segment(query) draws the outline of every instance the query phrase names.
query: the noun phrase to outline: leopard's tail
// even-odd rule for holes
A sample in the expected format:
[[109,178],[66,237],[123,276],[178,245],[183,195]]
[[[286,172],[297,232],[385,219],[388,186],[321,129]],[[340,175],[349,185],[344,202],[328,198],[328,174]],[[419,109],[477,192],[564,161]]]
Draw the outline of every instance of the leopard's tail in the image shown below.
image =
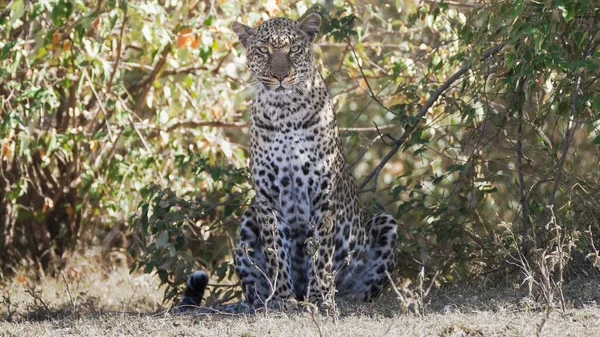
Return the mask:
[[193,307],[199,307],[204,296],[204,293],[208,284],[209,277],[207,273],[203,271],[196,271],[190,275],[186,283],[185,289],[183,293],[178,307],[182,308]]
[[254,310],[244,301],[207,307],[202,307],[201,304],[208,283],[209,277],[207,273],[203,271],[196,271],[190,275],[186,283],[186,286],[176,310],[180,312],[205,313],[251,314]]

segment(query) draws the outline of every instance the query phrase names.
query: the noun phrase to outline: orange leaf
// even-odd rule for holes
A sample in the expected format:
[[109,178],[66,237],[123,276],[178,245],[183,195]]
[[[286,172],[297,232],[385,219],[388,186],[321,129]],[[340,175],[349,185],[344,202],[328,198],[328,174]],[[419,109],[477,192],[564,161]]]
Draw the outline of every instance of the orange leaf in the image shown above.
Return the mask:
[[62,48],[63,51],[67,51],[70,50],[71,46],[71,42],[69,40],[65,40],[63,43]]
[[72,206],[70,205],[68,205],[65,210],[67,214],[71,217],[74,215],[74,210]]
[[99,25],[100,21],[100,17],[97,17],[92,23],[92,27],[95,29],[97,29]]
[[178,48],[189,47],[194,43],[195,37],[190,28],[183,28],[179,33],[177,41],[177,46]]
[[363,77],[362,76],[359,80],[359,86],[355,89],[355,93],[358,95],[361,95],[367,92],[367,83]]
[[201,35],[196,35],[194,40],[191,45],[191,48],[196,49],[200,45],[201,39]]
[[8,141],[3,144],[2,154],[2,158],[7,158],[11,153],[11,147]]
[[60,41],[61,35],[59,32],[54,32],[52,36],[52,49],[55,49],[58,45]]
[[223,116],[223,109],[217,106],[211,108],[211,113],[214,120],[218,120],[222,118]]
[[26,282],[26,278],[24,276],[20,275],[19,275],[16,280],[17,280],[18,283],[24,283]]

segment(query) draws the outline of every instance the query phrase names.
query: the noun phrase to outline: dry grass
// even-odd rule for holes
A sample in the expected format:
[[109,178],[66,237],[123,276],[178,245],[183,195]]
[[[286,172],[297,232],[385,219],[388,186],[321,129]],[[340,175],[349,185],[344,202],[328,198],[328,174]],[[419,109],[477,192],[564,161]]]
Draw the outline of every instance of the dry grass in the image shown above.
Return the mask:
[[[253,316],[209,316],[169,314],[161,303],[162,294],[156,278],[139,274],[129,275],[125,267],[103,269],[88,258],[79,258],[72,261],[61,277],[44,279],[33,289],[23,274],[1,286],[3,302],[0,308],[0,336],[249,336],[319,336],[319,329],[324,336],[537,336],[545,315],[538,304],[524,296],[524,291],[505,286],[499,289],[460,287],[433,291],[425,300],[425,315],[401,314],[401,306],[391,293],[384,295],[378,302],[362,305],[340,303],[340,320],[317,315],[314,320],[309,313],[275,313]],[[543,325],[540,336],[594,336],[600,333],[600,278],[591,276],[591,280],[578,279],[565,285],[565,293],[569,307],[564,315],[555,311]]]

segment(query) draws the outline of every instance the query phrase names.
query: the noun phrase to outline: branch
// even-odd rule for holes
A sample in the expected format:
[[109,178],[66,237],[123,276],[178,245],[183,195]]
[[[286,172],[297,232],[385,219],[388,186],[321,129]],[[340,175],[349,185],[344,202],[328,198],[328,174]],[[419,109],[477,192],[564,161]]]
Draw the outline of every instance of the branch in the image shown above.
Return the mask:
[[83,75],[87,80],[94,95],[94,96],[99,104],[100,108],[96,114],[93,119],[92,125],[90,128],[91,130],[96,119],[99,111],[101,110],[103,113],[105,117],[104,116],[105,125],[107,129],[107,133],[109,137],[109,140],[114,143],[113,135],[111,131],[110,125],[108,121],[108,117],[109,115],[105,108],[103,103],[90,78],[87,74],[87,70],[83,69]]
[[[124,31],[126,26],[127,18],[127,6],[125,6],[123,10],[123,21],[121,27],[117,44],[117,48],[116,59],[112,70],[110,75],[108,84],[106,86],[107,90],[111,90],[113,82],[121,60],[121,56],[123,40]],[[86,107],[89,112],[96,103],[99,102],[105,117],[105,121],[108,126],[108,118],[109,116],[102,105],[102,102],[99,96],[96,92],[91,81],[88,76],[88,80],[92,89],[94,92],[94,97],[91,98]],[[97,118],[100,111],[98,109],[92,118],[88,128],[88,130],[95,130]],[[98,14],[102,4],[103,0],[99,0],[97,4],[96,11]],[[108,132],[110,133],[110,129]]]
[[166,76],[178,74],[185,74],[193,72],[199,70],[208,70],[208,68],[204,66],[200,66],[192,65],[191,66],[181,67],[176,69],[172,69],[166,70],[162,73],[162,76]]
[[119,39],[117,45],[117,51],[115,63],[112,71],[110,75],[108,84],[106,87],[110,90],[120,62],[121,58],[122,47],[124,31],[125,29],[128,17],[127,14],[127,6],[124,6],[123,12],[123,20],[119,35]]
[[182,128],[189,128],[208,127],[231,128],[245,128],[249,126],[249,122],[232,122],[210,121],[195,121],[192,120],[188,121],[184,121],[175,123],[171,125],[167,128],[165,132],[171,132],[177,129]]
[[[209,127],[226,128],[239,129],[246,128],[250,126],[249,122],[241,121],[243,122],[234,122],[212,121],[208,121],[188,120],[186,121],[177,122],[168,126],[164,132],[171,132],[177,129],[182,128],[192,128]],[[385,130],[394,128],[399,126],[395,124],[388,124],[383,126],[375,127],[358,127],[338,128],[342,132],[377,132],[379,128],[379,130]]]
[[11,11],[11,8],[13,1],[10,1],[6,6],[0,13],[0,19],[4,17],[9,15]]
[[400,125],[394,124],[388,124],[386,125],[379,126],[373,127],[349,127],[343,128],[345,127],[338,128],[342,132],[378,132],[381,130],[386,130],[396,128]]
[[528,227],[528,206],[527,197],[525,193],[525,186],[522,165],[523,152],[522,151],[522,132],[523,116],[524,94],[524,88],[525,78],[520,78],[518,86],[518,94],[519,100],[517,104],[519,104],[518,111],[518,119],[517,142],[516,146],[517,154],[517,164],[519,183],[520,198],[522,213],[522,217],[521,252],[523,256],[526,256],[526,238]]
[[[443,2],[448,5],[457,7],[474,8],[478,9],[483,7],[483,5],[476,4],[462,3],[458,1],[449,1],[447,0]],[[439,5],[442,1],[438,0],[425,0],[425,2]]]
[[554,205],[555,199],[556,194],[559,186],[562,174],[562,169],[566,158],[570,143],[571,135],[571,130],[576,110],[576,105],[578,98],[582,76],[582,72],[576,76],[574,91],[571,99],[570,112],[570,116],[567,122],[567,127],[565,133],[565,137],[562,152],[558,162],[555,167],[556,169],[556,175],[555,177],[552,191],[548,199],[548,206]]
[[[139,89],[143,88],[142,94],[139,96],[143,98],[141,101],[143,101],[148,92],[151,87],[147,84],[152,84],[156,77],[158,73],[162,68],[166,61],[166,58],[171,50],[171,45],[169,44],[164,47],[164,49],[162,53],[159,60],[155,66],[150,68],[152,68],[151,73],[144,79],[128,88],[128,91],[132,93],[132,94]],[[132,65],[129,62],[128,65]],[[145,66],[149,68],[151,66]]]
[[[372,180],[372,187],[364,191],[375,191],[378,177],[380,172],[387,163],[400,148],[415,129],[421,119],[422,119],[444,91],[448,89],[451,85],[465,74],[472,66],[473,62],[468,62],[462,66],[459,70],[444,82],[430,97],[423,107],[418,112],[416,116],[415,115],[417,122],[413,123],[395,143],[392,148],[372,172],[363,180],[359,186],[359,191],[363,192],[364,187]],[[501,43],[486,51],[481,57],[481,59],[486,59],[498,53],[507,43]]]
[[[570,115],[567,122],[567,128],[565,132],[565,139],[561,155],[557,164],[556,165],[556,175],[555,177],[552,191],[548,199],[548,206],[554,205],[556,195],[562,174],[562,170],[567,154],[572,136],[573,136],[578,125],[577,119],[575,118],[576,108],[579,92],[581,88],[581,84],[583,77],[583,72],[580,72],[576,77],[575,82],[574,93],[573,91],[570,107]],[[586,47],[581,58],[582,60],[591,55],[593,51],[593,47],[599,45],[594,43],[596,33],[590,32],[586,46]],[[573,123],[575,120],[575,126],[573,129],[573,135],[570,134]],[[595,26],[596,22],[594,19],[591,27]]]
[[142,107],[145,102],[146,97],[158,73],[162,68],[165,63],[168,56],[171,50],[171,45],[166,45],[163,50],[158,61],[151,72],[146,79],[145,79],[140,83],[140,87],[142,87],[142,92],[138,97],[135,104],[133,112],[136,115],[138,115]]

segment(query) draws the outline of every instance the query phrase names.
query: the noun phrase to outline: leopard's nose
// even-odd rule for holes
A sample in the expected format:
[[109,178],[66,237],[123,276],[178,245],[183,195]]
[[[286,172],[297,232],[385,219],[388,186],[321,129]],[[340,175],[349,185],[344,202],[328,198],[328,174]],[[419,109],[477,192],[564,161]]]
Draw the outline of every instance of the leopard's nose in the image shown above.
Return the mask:
[[285,72],[287,73],[270,73],[270,76],[275,78],[279,80],[281,83],[288,75],[289,77],[289,72]]

